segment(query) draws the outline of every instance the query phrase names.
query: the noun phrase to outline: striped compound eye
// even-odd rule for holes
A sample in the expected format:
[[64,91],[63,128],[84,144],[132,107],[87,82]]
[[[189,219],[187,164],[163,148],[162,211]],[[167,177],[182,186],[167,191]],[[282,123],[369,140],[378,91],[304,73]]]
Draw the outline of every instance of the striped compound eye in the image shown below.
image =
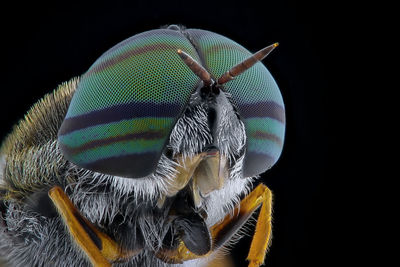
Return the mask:
[[[226,37],[203,30],[190,29],[179,31],[173,28],[149,31],[134,36],[116,45],[101,56],[81,78],[63,123],[59,131],[58,142],[64,157],[81,167],[102,173],[127,177],[144,177],[154,172],[173,127],[185,108],[192,93],[200,85],[200,79],[187,67],[178,54],[178,50],[183,51],[202,65],[212,78],[220,77],[235,65],[252,55],[249,51]],[[277,85],[269,72],[262,63],[260,61],[233,80],[221,84],[222,89],[230,93],[246,128],[247,142],[243,173],[245,177],[259,174],[270,168],[278,159],[282,150],[285,127],[285,117],[283,101]]]
[[74,163],[81,167],[103,173],[127,177],[143,177],[154,171],[172,129],[183,110],[191,94],[199,80],[195,74],[184,64],[177,53],[178,48],[184,50],[194,58],[198,59],[195,49],[186,37],[178,31],[163,29],[140,33],[118,44],[103,54],[89,69],[82,77],[71,102],[65,119],[59,131],[58,137],[59,145],[65,157]]
[[[279,89],[273,77],[264,65],[260,61],[230,81],[225,80],[223,86],[224,90],[230,93],[234,102],[245,125],[247,140],[246,156],[244,162],[244,166],[243,173],[245,177],[257,175],[262,173],[273,166],[278,159],[282,151],[285,131],[285,112],[283,100]],[[253,54],[237,43],[223,36],[208,31],[193,29],[189,29],[191,37],[196,41],[198,48],[202,53],[204,66],[210,73],[212,77],[220,77],[234,66],[242,62]],[[269,47],[276,47],[276,44]],[[220,83],[221,78],[217,81]]]

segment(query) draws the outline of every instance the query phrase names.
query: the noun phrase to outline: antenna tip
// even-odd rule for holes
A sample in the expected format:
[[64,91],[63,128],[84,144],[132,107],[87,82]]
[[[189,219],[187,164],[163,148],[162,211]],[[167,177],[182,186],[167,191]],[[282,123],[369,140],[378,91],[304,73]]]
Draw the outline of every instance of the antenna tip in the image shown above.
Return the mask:
[[178,49],[177,52],[180,57],[184,60],[190,56],[188,55],[183,51],[180,49]]

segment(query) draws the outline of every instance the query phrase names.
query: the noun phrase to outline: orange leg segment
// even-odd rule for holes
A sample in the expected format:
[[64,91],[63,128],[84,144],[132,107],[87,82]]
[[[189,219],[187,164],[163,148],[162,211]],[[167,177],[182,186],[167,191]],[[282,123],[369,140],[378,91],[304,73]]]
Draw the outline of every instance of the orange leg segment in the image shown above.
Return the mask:
[[262,184],[260,184],[248,195],[241,201],[239,205],[235,208],[233,217],[228,215],[222,222],[212,227],[211,232],[217,245],[223,245],[233,234],[237,232],[241,227],[261,205],[261,209],[257,221],[255,231],[247,258],[249,262],[249,267],[257,267],[264,263],[266,251],[271,239],[271,227],[272,205],[272,194],[268,187]]
[[269,188],[262,184],[260,184],[252,193],[254,192],[253,203],[249,203],[249,212],[251,208],[253,211],[261,202],[261,209],[258,218],[256,226],[255,233],[252,240],[251,245],[247,259],[249,262],[249,267],[257,267],[263,264],[265,260],[265,255],[271,240],[271,235],[272,203],[272,193]]
[[94,266],[100,266],[102,267],[111,266],[110,262],[120,261],[126,258],[131,257],[139,253],[141,251],[125,251],[113,240],[107,235],[97,229],[94,225],[81,215],[74,205],[65,193],[60,187],[56,186],[49,190],[48,194],[65,224],[72,238],[86,254]]

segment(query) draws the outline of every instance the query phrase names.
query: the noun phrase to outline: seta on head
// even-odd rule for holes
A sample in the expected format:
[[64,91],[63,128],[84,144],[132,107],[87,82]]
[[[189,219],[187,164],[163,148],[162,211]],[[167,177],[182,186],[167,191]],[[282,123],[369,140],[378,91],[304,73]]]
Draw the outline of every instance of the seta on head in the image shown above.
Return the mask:
[[259,62],[269,54],[278,44],[273,44],[253,54],[237,43],[216,33],[197,29],[181,29],[174,25],[164,29],[154,30],[135,35],[116,45],[103,54],[82,77],[69,107],[67,114],[58,134],[58,143],[65,157],[80,167],[102,173],[127,177],[144,177],[154,172],[167,143],[172,129],[183,112],[191,95],[200,84],[205,88],[216,88],[230,94],[245,126],[247,139],[243,173],[245,177],[261,174],[272,166],[278,159],[282,150],[285,127],[285,114],[283,100],[276,82],[263,64]]

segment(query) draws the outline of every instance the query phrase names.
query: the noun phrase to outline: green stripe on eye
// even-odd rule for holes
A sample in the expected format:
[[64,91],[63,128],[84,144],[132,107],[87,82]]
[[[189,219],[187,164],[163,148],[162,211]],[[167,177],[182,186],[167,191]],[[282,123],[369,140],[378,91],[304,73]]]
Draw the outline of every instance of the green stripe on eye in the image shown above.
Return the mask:
[[157,133],[164,137],[168,134],[167,130],[169,125],[174,122],[175,119],[171,118],[158,118],[147,117],[143,118],[137,118],[129,120],[124,120],[116,122],[98,125],[86,128],[80,130],[74,131],[68,134],[60,136],[59,139],[63,144],[71,148],[79,147],[79,146],[98,140],[125,136],[129,134],[134,134],[150,132]]
[[[86,150],[81,153],[74,155],[74,159],[82,164],[89,164],[95,161],[115,157],[119,157],[127,155],[137,154],[151,152],[158,152],[163,148],[164,144],[164,140],[149,140],[137,139],[139,140],[127,141],[123,141],[104,146],[98,147],[88,150]],[[132,153],[133,150],[136,153]]]
[[285,129],[285,125],[281,122],[277,120],[270,118],[250,118],[245,120],[247,139],[247,149],[248,153],[253,152],[260,154],[268,155],[273,161],[268,163],[271,164],[277,161],[281,153],[283,145]]
[[282,146],[273,141],[269,140],[252,139],[248,141],[247,148],[248,151],[255,152],[261,154],[269,155],[271,157],[276,161],[279,157],[281,153],[282,150]]
[[[281,143],[283,143],[283,139],[285,132],[285,125],[282,123],[274,119],[268,118],[248,118],[250,119],[246,119],[245,126],[246,124],[246,130],[248,137],[249,141],[250,140],[256,136],[257,136],[257,132],[260,132],[275,136],[279,139]],[[270,138],[273,139],[275,138]]]

